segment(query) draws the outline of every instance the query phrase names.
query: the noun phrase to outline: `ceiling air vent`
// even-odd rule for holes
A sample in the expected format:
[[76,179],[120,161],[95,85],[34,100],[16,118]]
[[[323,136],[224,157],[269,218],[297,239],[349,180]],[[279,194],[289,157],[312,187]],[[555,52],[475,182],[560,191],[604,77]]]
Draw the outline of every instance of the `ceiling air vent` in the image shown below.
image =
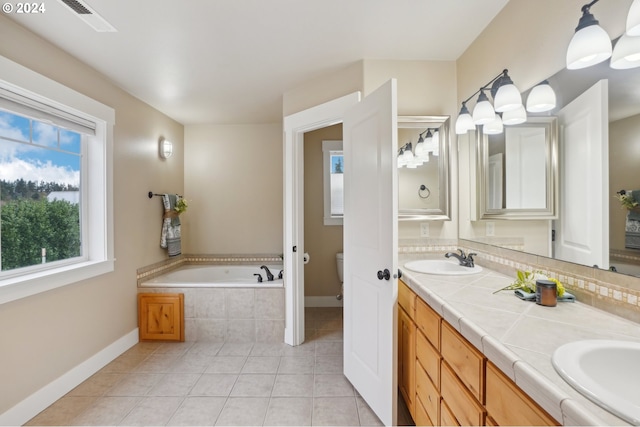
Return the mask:
[[61,3],[67,6],[82,20],[98,32],[117,32],[117,30],[107,21],[84,2],[79,0],[57,0]]

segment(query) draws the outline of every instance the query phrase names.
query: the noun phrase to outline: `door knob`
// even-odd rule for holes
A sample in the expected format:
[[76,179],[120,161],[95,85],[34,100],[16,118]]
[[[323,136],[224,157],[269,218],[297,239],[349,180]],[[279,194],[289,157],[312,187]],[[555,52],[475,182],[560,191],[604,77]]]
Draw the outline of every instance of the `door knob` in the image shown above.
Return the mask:
[[387,269],[383,270],[385,271],[379,271],[377,272],[377,276],[379,280],[390,280],[391,276],[390,271]]

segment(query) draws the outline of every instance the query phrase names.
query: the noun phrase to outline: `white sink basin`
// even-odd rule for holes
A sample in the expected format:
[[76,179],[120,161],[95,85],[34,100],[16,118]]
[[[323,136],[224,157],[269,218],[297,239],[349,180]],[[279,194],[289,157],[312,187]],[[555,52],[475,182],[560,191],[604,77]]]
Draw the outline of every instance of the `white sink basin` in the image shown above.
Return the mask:
[[441,275],[469,275],[478,273],[482,271],[482,267],[478,266],[471,267],[461,266],[457,260],[443,259],[437,259],[435,260],[422,260],[412,261],[404,264],[404,267],[412,271],[421,273]]
[[609,411],[633,425],[640,425],[640,343],[625,341],[603,340],[585,340],[566,344],[558,348],[552,356],[552,364],[561,377],[582,394],[598,405]]

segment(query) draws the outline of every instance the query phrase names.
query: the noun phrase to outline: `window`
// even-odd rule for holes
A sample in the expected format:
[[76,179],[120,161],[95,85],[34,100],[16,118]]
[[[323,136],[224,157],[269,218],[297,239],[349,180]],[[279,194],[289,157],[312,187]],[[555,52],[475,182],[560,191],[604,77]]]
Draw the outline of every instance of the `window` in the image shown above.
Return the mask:
[[[111,138],[114,116],[112,109],[18,65],[0,56],[0,68],[7,71],[0,81],[0,304],[98,275],[113,270],[113,234],[111,204]],[[28,89],[38,87],[37,94]]]
[[344,201],[344,178],[344,160],[342,148],[342,141],[323,141],[324,193],[324,225],[343,225]]
[[53,262],[69,260],[82,256],[82,248],[80,190],[81,157],[86,138],[81,134],[4,110],[0,109],[0,271],[5,272],[43,265]]

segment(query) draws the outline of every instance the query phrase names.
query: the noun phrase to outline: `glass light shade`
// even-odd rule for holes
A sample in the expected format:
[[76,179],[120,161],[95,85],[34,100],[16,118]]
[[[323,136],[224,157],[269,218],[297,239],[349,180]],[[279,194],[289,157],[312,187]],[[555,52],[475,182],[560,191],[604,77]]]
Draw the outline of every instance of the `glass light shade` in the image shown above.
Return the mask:
[[628,69],[638,67],[640,66],[640,36],[630,36],[624,33],[618,40],[613,50],[610,66],[615,69]]
[[626,27],[626,34],[630,36],[640,36],[640,0],[634,0],[630,8],[627,16]]
[[458,135],[467,133],[470,130],[475,130],[475,125],[473,121],[472,117],[465,105],[463,105],[456,121],[456,133]]
[[403,162],[408,165],[413,159],[413,154],[411,150],[411,146],[412,145],[408,144],[404,151],[403,158]]
[[465,114],[459,115],[456,121],[456,134],[460,135],[466,133],[470,130],[475,130],[475,125],[473,121],[472,116],[468,113]]
[[405,166],[409,169],[414,169],[418,167],[418,164],[415,162],[413,161],[409,163]]
[[513,110],[507,111],[502,114],[502,123],[505,125],[514,125],[524,123],[527,119],[527,115],[524,107],[521,104],[520,107]]
[[164,159],[167,159],[172,156],[173,150],[173,143],[163,138],[160,139],[159,149],[160,157]]
[[425,146],[424,147],[424,142],[418,142],[415,147],[414,152],[415,156],[418,157],[421,155],[424,150]]
[[481,92],[479,98],[478,96],[478,101],[473,110],[473,120],[474,124],[479,125],[483,125],[493,120],[495,115],[495,111],[484,92]]
[[494,114],[494,120],[487,123],[483,126],[483,133],[489,135],[501,134],[504,129],[502,120],[498,114]]
[[500,86],[495,96],[494,101],[494,110],[497,112],[503,112],[512,110],[522,106],[522,98],[520,92],[513,83]]
[[439,140],[439,131],[436,130],[433,134],[433,136],[432,143],[434,147],[438,148],[439,146],[440,141]]
[[552,110],[556,105],[556,93],[546,80],[531,89],[527,98],[526,110],[530,112],[544,112]]
[[404,155],[404,150],[401,148],[400,152],[397,159],[398,167],[400,168],[406,165],[407,164]]
[[610,38],[606,31],[598,25],[590,25],[577,31],[572,38],[567,51],[566,62],[568,69],[580,69],[594,65],[606,60],[612,55],[612,47]]
[[429,162],[429,151],[425,149],[420,155],[419,158],[423,163]]

